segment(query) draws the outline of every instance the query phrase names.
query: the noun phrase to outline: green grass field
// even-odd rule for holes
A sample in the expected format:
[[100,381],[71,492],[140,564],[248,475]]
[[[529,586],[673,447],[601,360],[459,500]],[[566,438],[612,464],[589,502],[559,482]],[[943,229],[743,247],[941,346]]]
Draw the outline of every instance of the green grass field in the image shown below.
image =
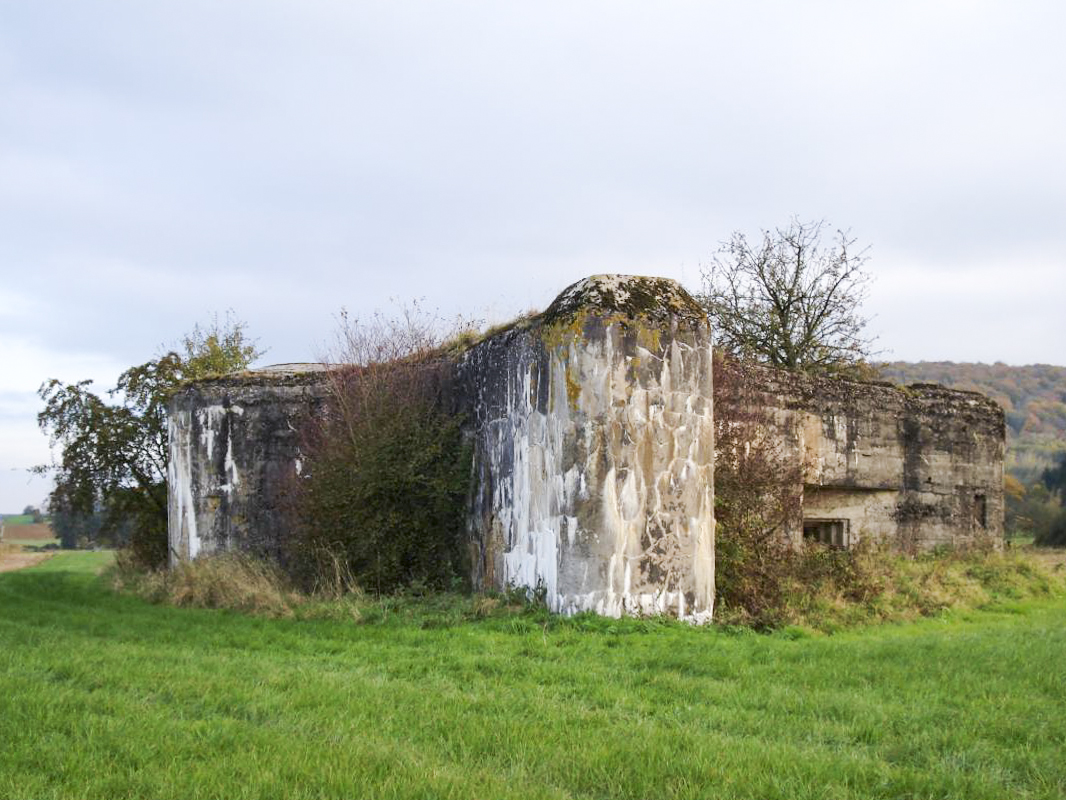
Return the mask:
[[33,515],[27,514],[11,514],[9,515],[2,515],[5,526],[12,525],[10,526],[28,525],[33,523]]
[[541,612],[460,622],[433,608],[380,615],[370,623],[256,618],[223,611],[175,609],[112,593],[95,571],[107,562],[107,553],[63,553],[32,569],[0,575],[0,798],[511,798],[625,797],[638,798],[1063,798],[1066,791],[1066,600],[1030,602],[901,625],[857,629],[826,637],[789,629],[771,636],[640,620],[550,619]]

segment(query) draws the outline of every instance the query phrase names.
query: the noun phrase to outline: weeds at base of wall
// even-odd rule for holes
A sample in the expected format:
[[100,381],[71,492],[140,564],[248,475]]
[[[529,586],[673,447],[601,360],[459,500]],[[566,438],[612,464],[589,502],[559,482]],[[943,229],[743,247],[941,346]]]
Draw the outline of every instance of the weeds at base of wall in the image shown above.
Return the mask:
[[1033,598],[1066,595],[1066,569],[1050,567],[1026,551],[999,552],[982,548],[963,549],[908,556],[885,546],[869,546],[850,551],[831,551],[815,546],[797,554],[784,575],[778,602],[753,614],[749,609],[721,604],[715,609],[716,622],[725,625],[738,625],[768,630],[796,626],[826,632],[856,625],[907,621],[948,611],[974,609]]
[[133,594],[152,603],[189,608],[223,609],[250,615],[301,620],[337,620],[363,625],[395,625],[428,629],[448,628],[471,623],[484,624],[512,634],[539,634],[558,628],[614,635],[649,631],[665,625],[684,625],[670,618],[620,619],[604,618],[588,612],[568,618],[550,613],[542,595],[517,587],[507,591],[477,594],[412,587],[386,595],[365,594],[355,584],[341,557],[333,557],[331,575],[327,569],[314,592],[301,591],[281,569],[268,561],[246,555],[233,553],[204,556],[167,570],[146,571],[128,551],[118,551],[109,576],[113,590]]
[[[248,556],[229,554],[201,558],[166,572],[145,572],[121,552],[111,573],[113,587],[156,603],[185,607],[227,609],[261,616],[307,620],[328,619],[367,625],[397,625],[433,629],[475,623],[515,634],[537,634],[556,629],[611,635],[652,632],[662,627],[686,624],[664,617],[612,619],[586,612],[568,618],[550,613],[542,602],[523,589],[472,595],[458,592],[408,590],[378,597],[360,592],[338,559],[332,578],[324,578],[314,593],[300,592],[275,565]],[[738,632],[757,630],[793,637],[832,632],[859,625],[906,621],[954,610],[977,609],[1020,601],[1066,595],[1066,557],[1058,564],[1045,563],[1031,552],[956,551],[910,556],[872,548],[860,551],[820,553],[821,560],[852,561],[847,569],[828,570],[823,562],[811,573],[823,576],[810,584],[793,574],[782,590],[783,603],[759,617],[723,604],[716,608],[714,629]],[[861,574],[860,584],[845,578]]]
[[359,620],[364,597],[338,562],[332,574],[324,574],[314,592],[304,593],[297,590],[288,576],[272,562],[244,554],[226,553],[180,563],[171,569],[145,570],[129,551],[118,551],[111,573],[112,586],[115,590],[133,593],[151,602],[181,607],[225,609],[275,618],[307,618],[326,617]]
[[133,594],[152,603],[190,608],[222,609],[271,618],[329,619],[368,624],[403,623],[425,628],[448,627],[470,621],[505,619],[510,626],[537,628],[563,620],[548,613],[543,601],[518,588],[504,593],[475,594],[433,590],[417,586],[386,595],[368,595],[358,587],[342,556],[322,554],[318,562],[324,566],[312,591],[302,590],[282,569],[270,561],[245,554],[227,553],[201,557],[166,570],[146,570],[131,552],[119,550],[109,575],[113,590]]

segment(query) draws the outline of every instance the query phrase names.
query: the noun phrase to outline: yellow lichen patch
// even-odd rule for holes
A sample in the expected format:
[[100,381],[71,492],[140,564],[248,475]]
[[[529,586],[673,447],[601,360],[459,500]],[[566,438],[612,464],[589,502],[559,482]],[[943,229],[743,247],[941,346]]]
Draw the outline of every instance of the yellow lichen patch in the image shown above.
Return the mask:
[[565,377],[568,402],[571,407],[575,407],[580,396],[581,392],[581,387],[579,382],[573,377],[571,365],[568,363],[565,367],[564,373]]
[[662,344],[662,328],[643,324],[636,327],[637,338],[637,342],[639,346],[654,354],[659,354]]
[[568,346],[574,340],[582,337],[587,312],[581,312],[563,322],[556,322],[542,326],[541,336],[546,349],[551,350]]

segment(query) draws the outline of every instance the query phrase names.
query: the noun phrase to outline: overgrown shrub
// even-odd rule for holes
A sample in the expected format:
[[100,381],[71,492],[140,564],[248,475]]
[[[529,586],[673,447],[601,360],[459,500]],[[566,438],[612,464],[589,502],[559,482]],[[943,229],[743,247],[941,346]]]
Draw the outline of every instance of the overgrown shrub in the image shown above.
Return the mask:
[[800,515],[801,464],[789,456],[759,394],[751,371],[743,364],[716,352],[714,363],[716,561],[716,606],[729,609],[757,624],[773,624],[776,609],[782,608],[790,585],[789,575],[796,571],[798,554],[792,547],[786,535],[788,524]]
[[348,364],[330,373],[328,399],[322,414],[308,421],[303,438],[302,474],[295,479],[290,513],[294,530],[287,559],[302,586],[313,587],[338,557],[363,589],[383,594],[404,587],[449,588],[462,581],[467,572],[464,562],[465,503],[470,479],[470,449],[463,441],[460,417],[448,406],[446,389],[453,367],[439,346],[438,327],[415,310],[393,320],[378,316],[366,324],[344,320],[339,358],[330,359]]
[[1037,480],[1026,486],[1008,474],[1005,478],[1005,498],[1006,502],[1004,526],[1009,538],[1032,536],[1036,544],[1043,546],[1066,546],[1066,512],[1057,493],[1053,492],[1043,480]]

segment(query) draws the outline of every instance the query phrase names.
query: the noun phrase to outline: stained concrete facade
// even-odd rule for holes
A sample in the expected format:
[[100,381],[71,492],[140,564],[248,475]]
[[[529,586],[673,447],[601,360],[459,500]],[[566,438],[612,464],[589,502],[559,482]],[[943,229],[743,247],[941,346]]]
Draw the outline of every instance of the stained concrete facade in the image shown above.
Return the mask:
[[[455,358],[446,401],[460,414],[474,453],[467,521],[472,583],[480,589],[520,586],[542,590],[551,609],[566,613],[589,609],[607,615],[665,613],[699,622],[711,618],[714,594],[714,442],[710,327],[699,305],[673,280],[598,275],[567,288],[546,312],[488,336]],[[902,388],[750,368],[760,402],[788,454],[802,463],[802,513],[786,532],[798,542],[805,535],[845,548],[868,538],[916,548],[1002,538],[1004,427],[1002,410],[981,395],[929,386]],[[327,403],[326,376],[320,364],[282,366],[197,382],[175,395],[170,410],[170,560],[235,549],[278,555],[284,550],[286,492],[302,471],[298,432],[303,419]]]
[[169,409],[169,450],[168,479],[169,551],[171,563],[205,554],[239,549],[277,557],[287,528],[283,505],[292,479],[301,470],[299,429],[308,414],[320,407],[327,392],[321,364],[284,365],[199,381],[175,395]]
[[711,617],[714,594],[713,437],[710,329],[705,315],[688,294],[672,281],[601,276],[572,285],[536,320],[483,341],[464,356],[458,367],[474,444],[475,477],[468,524],[474,549],[475,586],[543,586],[550,608],[563,612],[590,610],[607,615],[665,613],[699,621]]
[[[463,419],[474,452],[468,523],[473,585],[482,589],[522,586],[541,591],[552,610],[568,613],[589,609],[604,614],[668,613],[697,622],[711,618],[714,597],[713,436],[710,327],[703,311],[679,285],[666,279],[596,276],[569,287],[546,312],[478,342],[455,360],[450,402]],[[283,510],[286,488],[300,471],[299,421],[326,396],[324,373],[313,365],[285,366],[198,382],[175,396],[170,411],[170,560],[235,549],[280,555],[286,526]]]
[[930,385],[896,386],[748,367],[749,380],[758,387],[761,397],[792,458],[802,464],[802,519],[795,520],[789,533],[797,541],[803,534],[837,546],[851,547],[863,540],[895,543],[907,551],[1003,540],[1005,422],[1002,409],[985,395]]

